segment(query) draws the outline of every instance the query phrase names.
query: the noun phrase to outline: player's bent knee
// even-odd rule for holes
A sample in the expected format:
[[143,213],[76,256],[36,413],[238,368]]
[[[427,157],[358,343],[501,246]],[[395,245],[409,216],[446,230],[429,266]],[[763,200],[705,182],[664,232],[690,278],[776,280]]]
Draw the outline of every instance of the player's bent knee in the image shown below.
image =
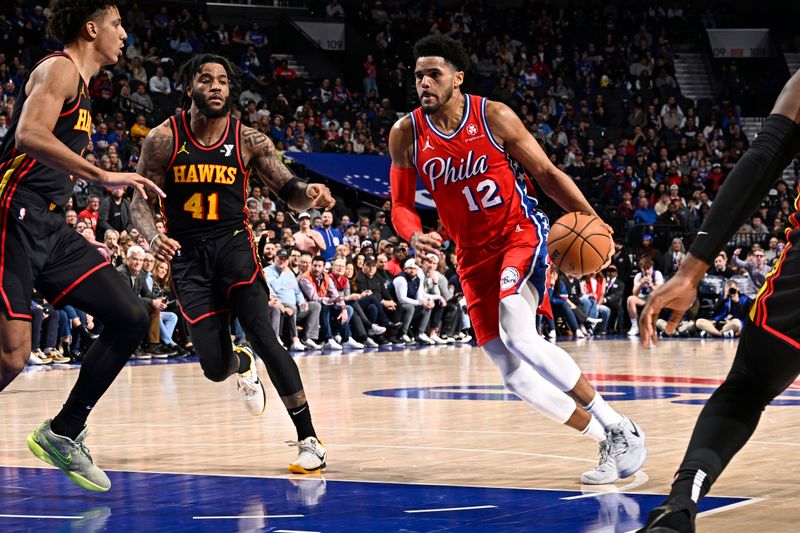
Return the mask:
[[221,364],[213,363],[205,359],[201,359],[200,361],[202,369],[206,378],[214,382],[221,382],[226,380],[231,374],[230,369]]
[[24,343],[15,350],[6,350],[4,341],[2,350],[0,350],[0,381],[4,381],[20,373],[25,367],[30,356],[30,350],[26,349]]

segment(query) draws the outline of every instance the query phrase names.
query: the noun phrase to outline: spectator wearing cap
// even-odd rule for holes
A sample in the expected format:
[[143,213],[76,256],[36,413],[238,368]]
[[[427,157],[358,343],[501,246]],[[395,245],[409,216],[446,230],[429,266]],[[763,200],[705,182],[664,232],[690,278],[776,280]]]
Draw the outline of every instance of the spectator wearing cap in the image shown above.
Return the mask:
[[322,235],[317,231],[311,228],[311,215],[307,212],[303,212],[298,215],[299,230],[293,234],[295,242],[295,247],[299,249],[303,252],[308,252],[313,257],[320,254],[320,252],[326,248],[326,244]]
[[387,312],[394,312],[397,307],[397,303],[393,298],[384,280],[377,275],[377,265],[378,261],[375,256],[370,255],[365,258],[364,265],[361,270],[356,275],[356,291],[363,292],[369,291],[372,296],[379,305],[370,305],[362,306],[367,316],[371,321],[387,327],[393,325],[389,320]]
[[405,243],[400,243],[395,248],[391,258],[386,265],[385,270],[392,276],[398,276],[403,270],[402,266],[408,257],[409,255],[409,246]]
[[325,243],[325,248],[321,250],[320,254],[324,257],[327,262],[333,261],[338,246],[343,243],[343,236],[341,232],[333,226],[333,214],[329,211],[324,211],[321,216],[321,226],[314,228],[317,232],[321,234]]
[[433,296],[424,292],[424,283],[419,274],[419,268],[414,258],[405,260],[402,272],[393,278],[392,283],[389,289],[398,304],[399,313],[402,324],[399,334],[400,340],[407,344],[416,343],[411,337],[410,332],[413,323],[417,332],[416,337],[416,342],[432,345],[434,341],[425,333],[430,320],[431,312],[435,304]]
[[375,253],[374,246],[371,240],[363,240],[360,247],[360,253],[367,255],[367,254],[372,255]]
[[[281,306],[271,307],[271,322],[276,334],[280,339],[283,326],[288,327],[291,340],[290,351],[305,351],[307,347],[313,349],[318,349],[322,347],[313,340],[319,337],[321,304],[317,301],[308,302],[301,291],[296,277],[289,267],[290,258],[292,251],[282,248],[275,256],[274,263],[263,269],[272,296],[276,297]],[[298,322],[304,323],[306,338],[305,344],[299,339],[297,326]]]
[[104,238],[106,232],[110,229],[115,229],[121,235],[129,233],[132,228],[132,220],[130,210],[130,200],[124,196],[125,189],[117,189],[111,190],[111,195],[107,196],[100,202],[99,211],[97,215],[97,236]]
[[380,232],[380,238],[376,239],[378,242],[382,240],[391,238],[395,235],[392,227],[388,224],[387,219],[387,213],[381,210],[376,213],[375,221],[370,226],[371,230],[378,229]]
[[299,285],[307,301],[319,302],[321,306],[320,319],[320,341],[324,350],[342,350],[343,346],[334,338],[331,326],[333,316],[336,324],[336,329],[344,345],[355,348],[363,348],[364,345],[350,338],[350,329],[349,324],[353,314],[352,307],[345,304],[343,297],[336,288],[334,281],[325,271],[325,259],[318,255],[312,259],[310,269],[298,278]]

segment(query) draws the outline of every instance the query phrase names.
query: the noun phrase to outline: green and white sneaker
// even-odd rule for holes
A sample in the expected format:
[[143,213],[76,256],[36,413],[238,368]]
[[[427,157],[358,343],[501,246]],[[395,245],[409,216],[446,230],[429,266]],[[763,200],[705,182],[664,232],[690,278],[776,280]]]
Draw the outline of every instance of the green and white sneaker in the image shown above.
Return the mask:
[[62,470],[71,480],[84,489],[97,492],[104,492],[110,489],[111,483],[106,474],[94,464],[89,451],[84,442],[88,434],[88,428],[85,428],[75,440],[54,433],[51,428],[51,418],[41,424],[36,430],[27,437],[27,443],[29,448],[34,455],[45,462]]

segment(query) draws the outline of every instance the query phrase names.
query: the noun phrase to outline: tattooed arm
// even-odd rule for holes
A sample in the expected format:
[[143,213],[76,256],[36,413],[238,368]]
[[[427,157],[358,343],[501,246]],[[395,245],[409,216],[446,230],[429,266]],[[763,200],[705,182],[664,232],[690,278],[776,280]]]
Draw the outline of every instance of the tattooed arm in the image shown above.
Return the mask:
[[[149,244],[151,251],[160,261],[170,261],[180,247],[179,243],[163,234],[159,234],[155,224],[154,213],[160,212],[159,197],[149,192],[146,200],[138,196],[134,197],[131,206],[131,214],[134,225]],[[172,154],[173,136],[168,120],[149,132],[144,141],[136,172],[150,180],[158,186],[163,188],[166,178],[166,167]]]
[[293,209],[299,211],[303,211],[312,208],[330,209],[335,202],[327,186],[320,184],[303,182],[293,175],[291,171],[278,159],[274,145],[270,139],[263,133],[257,130],[243,126],[241,130],[242,149],[245,165],[259,176],[264,183]]

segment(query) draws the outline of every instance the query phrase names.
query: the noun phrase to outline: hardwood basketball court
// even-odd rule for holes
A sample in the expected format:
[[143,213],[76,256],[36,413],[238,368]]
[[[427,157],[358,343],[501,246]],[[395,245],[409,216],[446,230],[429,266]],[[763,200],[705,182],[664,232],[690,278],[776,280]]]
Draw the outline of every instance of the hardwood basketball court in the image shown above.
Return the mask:
[[[89,446],[96,463],[108,471],[115,486],[104,495],[85,492],[29,453],[24,439],[43,419],[56,413],[77,376],[78,367],[30,367],[0,397],[3,430],[0,437],[0,531],[355,531],[634,531],[667,491],[701,406],[728,370],[737,341],[692,339],[664,341],[652,349],[641,349],[635,340],[620,338],[560,343],[617,409],[634,419],[646,432],[650,456],[642,472],[613,486],[582,487],[577,478],[598,461],[594,442],[539,415],[504,390],[498,373],[479,349],[469,346],[330,354],[317,352],[297,357],[317,430],[329,451],[328,470],[321,476],[293,476],[285,468],[297,452],[283,443],[297,436],[274,390],[269,389],[267,414],[252,419],[237,397],[233,380],[218,385],[205,379],[197,362],[150,361],[129,363],[90,418]],[[794,423],[800,408],[800,389],[791,389],[767,410],[754,437],[729,466],[706,501],[709,509],[698,521],[698,531],[796,531],[798,519],[797,474],[800,469],[800,431]]]

